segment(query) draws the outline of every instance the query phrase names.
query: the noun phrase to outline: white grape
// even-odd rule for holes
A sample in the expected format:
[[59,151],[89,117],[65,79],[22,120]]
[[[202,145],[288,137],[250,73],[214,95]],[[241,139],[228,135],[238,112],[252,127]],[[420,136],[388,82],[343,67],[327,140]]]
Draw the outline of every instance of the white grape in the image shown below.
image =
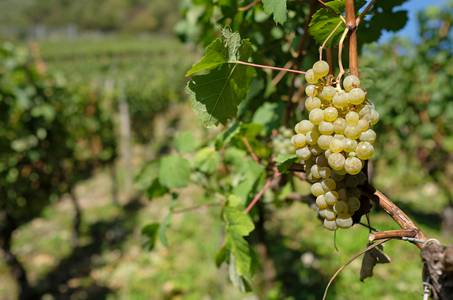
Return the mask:
[[334,131],[334,125],[332,123],[324,121],[323,121],[319,124],[318,129],[321,134],[328,135],[332,134]]
[[375,110],[373,110],[375,109],[371,110],[369,120],[372,125],[374,125],[379,121],[380,117],[379,113]]
[[319,167],[319,174],[321,178],[329,178],[331,175],[331,169],[328,167]]
[[358,128],[357,127],[348,125],[348,126],[345,127],[344,131],[344,135],[348,138],[352,139],[356,139],[360,136],[360,132]]
[[316,197],[324,194],[324,190],[321,184],[322,183],[317,182],[313,184],[312,184],[311,188],[311,192],[315,197],[316,195]]
[[333,100],[332,99],[336,93],[336,89],[332,86],[324,86],[320,94],[320,97],[329,102]]
[[314,69],[310,69],[306,71],[305,75],[305,79],[308,83],[313,84],[317,83],[318,80],[317,79],[313,70]]
[[371,158],[374,154],[374,147],[368,142],[361,142],[357,145],[356,152],[358,157],[363,160],[367,160]]
[[296,133],[304,134],[312,130],[314,126],[310,121],[306,120],[303,120],[296,124],[295,129]]
[[337,218],[336,221],[336,225],[341,228],[348,228],[352,226],[353,225],[353,221],[351,217],[347,218]]
[[310,168],[310,173],[313,177],[314,178],[318,179],[322,177],[320,176],[319,171],[319,166],[315,164]]
[[336,216],[335,212],[332,209],[328,208],[326,209],[324,209],[322,214],[325,219],[330,220],[335,220]]
[[338,200],[339,196],[337,192],[333,190],[332,190],[325,193],[324,198],[324,199],[328,205],[333,206]]
[[344,143],[342,139],[337,138],[333,138],[331,141],[329,146],[329,150],[333,153],[338,153],[342,151],[343,151],[344,147]]
[[369,142],[370,143],[374,143],[376,139],[376,133],[371,129],[369,129],[361,133],[360,138],[361,141]]
[[311,152],[309,148],[307,147],[302,147],[304,148],[297,149],[296,152],[296,156],[297,156],[303,160],[308,160],[311,156]]
[[338,116],[338,110],[334,107],[327,107],[324,111],[324,120],[330,122],[332,122],[336,120]]
[[328,162],[330,167],[335,170],[338,171],[343,169],[344,167],[345,157],[340,153],[332,153],[328,158]]
[[357,113],[353,111],[349,111],[345,116],[346,124],[352,126],[357,124],[360,118],[358,113]]
[[361,170],[363,166],[361,160],[355,157],[349,157],[345,160],[344,167],[347,173],[353,175],[358,174]]
[[353,88],[349,93],[349,103],[356,105],[358,105],[362,103],[365,99],[366,94],[365,93],[362,89],[358,88]]
[[349,138],[345,138],[344,142],[343,140],[343,145],[344,151],[349,152],[354,152],[357,146],[357,142],[354,140]]
[[318,108],[314,108],[309,114],[309,119],[313,124],[318,125],[322,120],[323,122],[324,116],[324,112],[322,109]]
[[306,107],[308,111],[312,111],[313,109],[320,108],[321,106],[321,100],[319,98],[315,97],[308,97],[305,101],[305,107]]
[[323,223],[323,226],[327,229],[333,231],[335,231],[337,227],[337,225],[335,220],[329,220],[325,219]]
[[336,93],[332,100],[333,105],[338,108],[343,108],[347,106],[348,104],[348,99],[347,95],[343,92]]
[[341,134],[343,133],[346,126],[346,122],[345,119],[342,118],[338,118],[333,122],[334,128],[335,133]]
[[314,97],[316,96],[316,86],[314,85],[307,85],[305,89],[305,92],[307,96]]
[[320,78],[325,76],[328,75],[329,71],[329,64],[325,61],[319,60],[321,61],[317,61],[313,66],[313,69],[312,69],[316,77]]
[[324,192],[328,193],[327,192],[335,190],[336,186],[336,184],[334,180],[330,178],[326,178],[328,179],[325,179],[320,182],[322,187],[324,191]]
[[357,127],[360,132],[363,132],[369,129],[369,123],[368,121],[364,119],[360,119],[357,123],[356,127]]
[[321,195],[316,198],[316,203],[317,207],[321,210],[328,208],[328,205],[325,199],[324,195]]
[[330,135],[320,135],[317,142],[318,146],[323,150],[327,150],[328,149],[330,144],[333,137]]
[[348,92],[354,88],[356,88],[360,86],[360,81],[358,77],[354,75],[348,75],[343,81],[343,85],[344,89]]

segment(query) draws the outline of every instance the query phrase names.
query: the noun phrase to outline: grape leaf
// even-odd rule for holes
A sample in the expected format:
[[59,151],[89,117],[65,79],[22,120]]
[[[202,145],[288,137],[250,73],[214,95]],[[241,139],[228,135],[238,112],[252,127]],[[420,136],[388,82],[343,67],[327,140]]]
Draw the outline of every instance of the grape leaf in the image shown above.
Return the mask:
[[276,23],[279,24],[277,23],[283,24],[287,19],[287,5],[286,0],[263,0],[264,11],[268,14],[273,14],[273,18]]
[[277,156],[276,161],[277,167],[279,171],[283,173],[287,172],[289,167],[297,160],[297,156],[294,154],[281,154]]
[[162,196],[169,192],[168,188],[164,186],[160,183],[158,178],[155,178],[151,185],[150,185],[146,191],[146,195],[147,195],[149,199],[157,198]]
[[159,223],[153,223],[147,225],[143,227],[141,232],[142,234],[145,238],[143,245],[145,249],[149,251],[153,250],[155,246],[159,228],[160,227]]
[[173,188],[178,188],[186,186],[188,183],[190,175],[190,166],[189,162],[185,159],[177,155],[171,155],[165,157],[161,159],[159,171],[159,182],[164,186],[170,189]]
[[324,4],[332,9],[321,8],[314,13],[310,22],[309,27],[309,32],[319,44],[322,44],[328,36],[340,22],[341,24],[329,40],[326,45],[329,46],[335,41],[336,41],[338,37],[345,29],[345,24],[340,20],[340,15],[344,9],[344,0],[335,0],[324,3]]
[[252,49],[250,42],[247,40],[241,40],[239,34],[224,30],[222,39],[215,40],[207,49],[205,56],[187,72],[188,76],[196,73],[188,83],[186,89],[191,97],[192,107],[199,116],[203,124],[208,127],[216,125],[219,123],[225,124],[230,119],[236,116],[239,104],[246,98],[250,83],[255,73],[254,69],[235,63],[238,60],[246,60],[250,57]]
[[225,207],[223,214],[225,221],[227,225],[227,231],[235,233],[241,236],[247,236],[254,229],[254,225],[250,218],[250,216],[238,208],[234,207]]
[[176,135],[174,141],[174,145],[176,149],[180,152],[189,152],[193,151],[199,147],[200,143],[199,139],[194,138],[193,134],[188,131],[184,131],[186,132],[181,132]]

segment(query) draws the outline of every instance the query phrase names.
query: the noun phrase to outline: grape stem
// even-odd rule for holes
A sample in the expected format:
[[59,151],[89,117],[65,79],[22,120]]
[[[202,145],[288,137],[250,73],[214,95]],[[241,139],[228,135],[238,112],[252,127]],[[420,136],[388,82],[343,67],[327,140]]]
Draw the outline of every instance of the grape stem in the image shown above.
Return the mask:
[[238,10],[241,11],[246,11],[250,9],[259,3],[262,0],[256,0],[242,7],[239,7]]
[[259,158],[254,151],[249,142],[247,138],[246,137],[242,137],[242,141],[245,146],[250,154],[252,158],[255,162],[259,163],[260,159]]
[[338,57],[339,73],[336,79],[337,85],[337,89],[340,85],[341,79],[343,75],[345,72],[343,67],[342,58],[342,54],[343,44],[347,34],[349,30],[348,26],[344,31],[339,42]]
[[267,179],[265,184],[261,190],[257,193],[244,211],[245,213],[249,213],[253,207],[254,207],[267,191],[268,190],[273,186],[275,182],[279,180],[281,173],[277,170],[276,169],[272,177]]

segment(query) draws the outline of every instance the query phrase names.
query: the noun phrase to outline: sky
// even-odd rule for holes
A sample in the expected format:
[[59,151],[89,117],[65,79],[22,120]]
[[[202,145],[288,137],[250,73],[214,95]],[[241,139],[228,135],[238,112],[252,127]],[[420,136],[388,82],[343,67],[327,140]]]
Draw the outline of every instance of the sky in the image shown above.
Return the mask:
[[[409,15],[409,19],[406,25],[398,34],[398,35],[407,37],[412,40],[416,40],[418,31],[416,18],[417,12],[429,6],[440,6],[443,4],[447,3],[448,0],[411,0],[404,3],[401,7],[407,10]],[[386,41],[395,33],[388,32],[384,32],[380,40],[382,42]],[[390,1],[388,0],[382,0],[385,1]]]

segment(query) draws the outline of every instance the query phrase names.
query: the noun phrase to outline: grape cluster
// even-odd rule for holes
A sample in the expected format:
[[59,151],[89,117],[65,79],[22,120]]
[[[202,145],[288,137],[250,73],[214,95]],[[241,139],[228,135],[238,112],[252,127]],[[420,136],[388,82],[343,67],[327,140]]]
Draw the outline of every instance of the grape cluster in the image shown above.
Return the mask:
[[273,153],[280,155],[292,154],[295,150],[295,148],[291,140],[293,133],[291,129],[284,127],[280,127],[274,134],[273,132],[272,143]]
[[295,127],[295,134],[291,140],[296,149],[296,154],[301,160],[304,165],[308,181],[312,182],[311,191],[316,198],[316,204],[320,216],[324,221],[324,227],[330,230],[335,230],[339,228],[347,228],[353,225],[352,215],[360,208],[360,200],[361,192],[357,187],[366,181],[367,177],[363,171],[364,162],[372,157],[374,153],[373,144],[376,138],[376,133],[370,128],[379,121],[379,115],[371,103],[367,100],[365,91],[360,88],[360,81],[358,77],[350,75],[343,80],[342,87],[338,83],[335,88],[332,84],[333,78],[329,74],[329,65],[324,61],[320,60],[314,64],[312,69],[308,70],[305,75],[308,84],[305,90],[307,97],[304,105],[309,112],[309,120],[301,120]]

